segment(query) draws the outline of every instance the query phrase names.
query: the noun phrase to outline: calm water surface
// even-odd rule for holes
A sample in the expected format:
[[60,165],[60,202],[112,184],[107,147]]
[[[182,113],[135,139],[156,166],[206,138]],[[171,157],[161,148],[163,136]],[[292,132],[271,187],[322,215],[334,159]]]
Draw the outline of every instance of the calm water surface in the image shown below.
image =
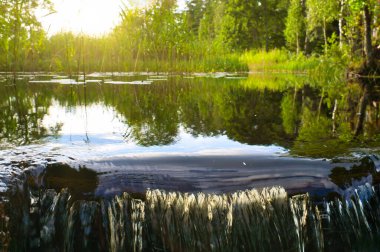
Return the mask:
[[[331,192],[343,193],[350,185],[378,181],[377,169],[378,107],[376,97],[372,97],[364,125],[364,133],[354,139],[362,90],[359,84],[334,83],[333,81],[311,80],[301,76],[273,75],[240,76],[223,74],[182,76],[115,74],[93,74],[84,78],[49,75],[30,75],[20,76],[15,85],[4,79],[0,81],[0,147],[2,155],[0,162],[3,171],[14,165],[31,170],[31,174],[40,174],[38,167],[52,160],[57,163],[45,169],[45,179],[37,182],[53,188],[70,187],[83,193],[101,196],[114,195],[125,191],[142,193],[148,188],[155,188],[188,192],[225,192],[278,185],[284,187],[290,192],[309,192],[316,195]],[[76,187],[84,181],[90,186]],[[76,184],[68,182],[77,176]]]

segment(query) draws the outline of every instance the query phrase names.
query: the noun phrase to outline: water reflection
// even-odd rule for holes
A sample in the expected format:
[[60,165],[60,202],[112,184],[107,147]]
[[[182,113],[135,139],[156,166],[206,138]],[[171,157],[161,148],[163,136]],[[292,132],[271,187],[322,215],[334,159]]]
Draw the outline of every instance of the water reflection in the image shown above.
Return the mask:
[[[75,120],[79,121],[85,119],[87,112],[78,118],[63,119],[54,126],[50,122],[48,126],[41,121],[55,121],[50,118],[61,114],[56,111],[64,109],[73,115],[78,110],[83,110],[83,106],[99,105],[106,110],[114,110],[116,121],[127,125],[126,130],[122,133],[126,141],[132,141],[142,146],[153,146],[173,144],[180,138],[179,128],[182,127],[193,136],[210,136],[227,135],[231,140],[249,144],[275,144],[286,145],[287,137],[281,126],[280,108],[281,92],[261,92],[244,88],[240,84],[238,80],[202,79],[191,80],[179,78],[172,78],[169,82],[161,81],[149,86],[107,85],[90,84],[86,86],[72,85],[56,85],[49,83],[19,85],[26,97],[16,97],[24,104],[28,104],[30,97],[37,97],[45,99],[45,103],[35,106],[44,106],[37,124],[47,132],[47,128],[58,128]],[[11,123],[3,122],[4,127],[11,127]],[[18,134],[13,134],[12,138],[22,138]],[[9,109],[15,114],[17,108],[13,107]],[[49,134],[34,137],[41,139]],[[102,113],[99,117],[107,116],[108,113]],[[11,139],[8,135],[2,139]],[[18,144],[24,144],[29,143],[24,141]],[[98,124],[103,118],[98,118]],[[28,114],[24,112],[22,116]],[[103,130],[108,131],[108,127]],[[88,120],[85,124],[89,124]]]
[[[38,143],[42,146],[53,146],[58,152],[70,155],[77,159],[91,161],[122,156],[125,160],[122,170],[128,170],[130,158],[147,159],[151,153],[167,158],[172,155],[193,157],[186,166],[177,165],[178,170],[197,164],[196,157],[215,149],[219,151],[219,156],[254,155],[261,146],[269,146],[261,155],[268,157],[272,166],[266,166],[264,174],[286,163],[284,158],[277,164],[273,159],[288,150],[290,155],[317,158],[336,158],[376,152],[377,141],[379,137],[379,123],[377,82],[357,83],[343,83],[333,80],[318,81],[301,76],[271,75],[248,76],[244,79],[198,77],[190,79],[179,76],[166,77],[156,81],[147,75],[133,76],[115,76],[111,82],[110,76],[95,76],[97,80],[89,81],[86,85],[50,83],[49,77],[36,77],[33,82],[19,81],[16,86],[4,84],[0,86],[0,103],[2,107],[0,121],[2,148]],[[287,170],[278,177],[284,178],[283,185],[295,183],[294,177],[307,179],[303,174],[309,172],[312,164],[300,172]],[[215,188],[213,183],[202,186],[191,183],[187,186],[193,190]],[[258,174],[247,185],[272,184],[264,178],[257,180]],[[322,164],[324,180],[328,177],[330,166]],[[320,179],[315,170],[308,186]],[[340,187],[340,182],[333,177],[339,172],[337,167],[330,179]],[[141,84],[148,79],[153,82],[149,85]],[[192,174],[197,178],[202,177],[201,172]],[[187,184],[178,175],[179,184]],[[231,178],[239,182],[238,176]],[[148,178],[147,186],[153,182]],[[148,167],[156,167],[151,162]]]
[[379,159],[375,156],[368,156],[361,159],[357,164],[353,164],[349,169],[339,166],[335,167],[331,170],[331,174],[329,176],[332,182],[343,190],[359,184],[364,181],[376,184],[379,184],[380,180],[379,165]]
[[[133,142],[142,146],[162,146],[175,144],[181,137],[180,127],[195,137],[225,135],[231,140],[250,145],[269,145],[274,144],[288,148],[296,155],[319,157],[332,157],[336,155],[347,154],[348,148],[377,144],[373,140],[379,134],[378,119],[378,104],[375,83],[347,83],[335,82],[321,83],[303,77],[287,76],[252,76],[245,80],[217,79],[208,78],[186,79],[176,77],[149,85],[114,85],[60,86],[52,87],[53,99],[57,100],[62,107],[76,109],[80,106],[98,105],[109,110],[115,111],[113,116],[125,125],[122,134],[127,142]],[[354,140],[359,137],[361,141],[367,141],[364,145]],[[35,88],[46,89],[46,84]],[[109,113],[102,113],[103,118]]]
[[94,192],[98,184],[98,178],[96,172],[92,170],[88,169],[84,167],[80,167],[78,170],[69,166],[70,165],[59,163],[49,164],[40,176],[42,184],[38,187],[41,187],[51,189],[55,189],[56,191],[60,191],[66,187],[74,197],[78,197],[82,198],[87,196],[88,197],[94,197]]
[[51,97],[46,93],[41,90],[37,92],[32,92],[29,90],[25,90],[25,88],[13,85],[3,85],[0,89],[0,147],[3,147],[11,145],[26,145],[41,139],[49,135],[57,135],[60,129],[60,125],[52,125],[50,129],[47,128],[42,125],[42,121],[46,114],[51,102]]
[[[132,141],[142,146],[155,146],[173,144],[181,137],[179,128],[182,127],[193,136],[211,136],[226,135],[231,139],[242,143],[255,144],[270,144],[284,142],[278,105],[281,99],[281,93],[263,93],[245,89],[240,86],[238,80],[201,79],[191,80],[179,78],[172,78],[169,82],[161,81],[149,86],[127,85],[90,84],[86,86],[74,85],[56,85],[48,83],[20,85],[20,89],[45,98],[50,103],[46,103],[42,117],[44,121],[53,122],[51,118],[63,115],[56,112],[63,109],[73,114],[87,106],[98,105],[105,110],[114,110],[115,121],[124,123],[128,127],[122,133],[126,141]],[[84,112],[77,118],[65,118],[54,123],[63,127],[74,120],[83,122],[88,112]],[[40,126],[50,128],[55,126],[43,124],[41,119]],[[97,115],[104,118],[109,114],[107,112]],[[103,121],[102,118],[98,118],[98,123]],[[103,130],[108,131],[109,127]],[[85,124],[89,124],[88,120]]]

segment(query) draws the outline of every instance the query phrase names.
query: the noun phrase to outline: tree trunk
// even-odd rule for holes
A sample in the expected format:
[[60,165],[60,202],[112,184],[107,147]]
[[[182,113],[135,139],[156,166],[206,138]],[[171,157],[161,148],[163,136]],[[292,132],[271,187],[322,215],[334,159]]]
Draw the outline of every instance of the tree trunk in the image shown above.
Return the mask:
[[339,21],[339,47],[342,51],[343,47],[343,26],[344,8],[345,0],[341,0],[340,2],[340,6]]
[[339,100],[335,99],[333,111],[332,115],[332,119],[333,125],[332,131],[335,135],[336,131],[336,121],[338,106],[338,101]]
[[296,48],[297,46],[296,50],[297,56],[299,54],[300,46],[299,39],[299,35],[297,31],[296,36]]
[[[306,23],[305,23],[302,29],[303,29],[304,33],[304,38],[303,51],[305,55],[308,55],[309,53],[309,43],[310,39],[309,38],[309,34]],[[306,20],[307,16],[307,12],[306,1],[308,0],[301,0],[302,11],[302,15]],[[301,20],[300,21],[301,23]]]
[[18,52],[19,40],[19,29],[21,24],[20,23],[20,13],[21,8],[19,8],[19,3],[17,0],[14,5],[14,12],[15,18],[13,30],[14,34],[13,41],[13,59],[12,65],[13,79],[13,83],[15,86],[16,82],[16,77],[18,59],[18,55],[19,51]]
[[323,18],[323,27],[324,43],[324,51],[326,55],[327,53],[327,48],[328,50],[327,45],[328,47],[327,40],[327,33],[326,28],[327,30],[326,25],[326,18]]
[[373,54],[372,44],[372,40],[371,19],[371,14],[367,3],[364,7],[364,42],[365,62],[365,67],[368,68],[372,68],[374,63]]
[[366,109],[368,102],[368,94],[369,96],[368,88],[368,84],[366,83],[365,82],[363,90],[363,94],[360,99],[359,104],[358,120],[355,129],[354,136],[356,137],[361,134],[363,133],[365,117],[366,115]]
[[267,1],[265,0],[263,1],[264,7],[263,5],[264,9],[264,22],[265,26],[264,24],[265,34],[265,49],[267,53],[269,50],[269,41],[268,30],[267,17],[268,13],[267,6]]
[[308,53],[308,48],[309,40],[307,32],[305,32],[304,48],[305,49],[303,49],[306,56]]
[[324,88],[322,88],[321,96],[318,107],[318,111],[317,120],[319,120],[320,115],[322,107],[324,96]]

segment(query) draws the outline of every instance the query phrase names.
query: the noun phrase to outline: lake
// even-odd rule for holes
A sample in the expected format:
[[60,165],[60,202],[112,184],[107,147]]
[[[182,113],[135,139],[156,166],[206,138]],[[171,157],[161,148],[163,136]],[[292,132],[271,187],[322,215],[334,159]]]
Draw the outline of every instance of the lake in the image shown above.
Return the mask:
[[[285,189],[288,195],[298,195],[308,193],[316,202],[341,197],[350,197],[354,189],[366,185],[377,185],[380,180],[379,172],[380,166],[378,141],[380,136],[379,109],[377,90],[371,90],[370,97],[359,83],[342,83],[332,79],[314,79],[303,76],[279,74],[265,75],[222,73],[211,74],[169,75],[162,73],[95,73],[88,75],[67,76],[56,74],[19,74],[15,85],[3,75],[0,79],[0,187],[4,201],[17,205],[9,192],[22,187],[37,199],[46,196],[36,196],[37,191],[51,192],[52,201],[62,189],[76,200],[111,200],[116,196],[120,197],[125,192],[138,199],[146,200],[145,192],[149,189],[158,189],[170,192],[186,193],[229,194],[241,190],[251,190],[279,186]],[[29,248],[38,248],[44,241],[29,237]],[[361,119],[361,107],[366,94],[365,118]]]

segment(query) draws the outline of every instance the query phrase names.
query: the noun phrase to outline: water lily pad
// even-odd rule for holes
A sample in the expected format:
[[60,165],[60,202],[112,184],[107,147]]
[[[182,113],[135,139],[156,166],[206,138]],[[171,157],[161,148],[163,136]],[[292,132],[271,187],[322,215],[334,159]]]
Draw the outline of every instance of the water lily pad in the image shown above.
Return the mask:
[[29,83],[39,83],[37,84],[46,83],[58,84],[67,85],[82,85],[86,83],[82,82],[77,82],[76,80],[70,79],[54,79],[52,80],[39,80],[29,81]]
[[122,85],[124,84],[135,85],[147,85],[152,84],[153,81],[149,80],[142,80],[140,81],[107,81],[103,83],[107,84]]

